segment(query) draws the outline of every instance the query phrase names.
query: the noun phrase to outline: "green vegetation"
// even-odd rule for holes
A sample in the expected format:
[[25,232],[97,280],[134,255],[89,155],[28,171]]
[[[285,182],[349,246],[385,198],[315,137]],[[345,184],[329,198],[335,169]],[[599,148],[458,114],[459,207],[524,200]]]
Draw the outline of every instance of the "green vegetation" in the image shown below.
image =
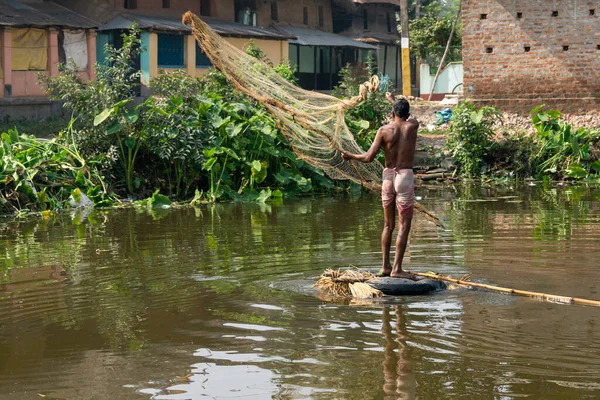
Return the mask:
[[[0,180],[1,212],[36,211],[60,209],[89,198],[97,206],[106,206],[119,197],[151,198],[150,205],[165,194],[177,201],[212,202],[222,199],[261,202],[274,198],[335,189],[337,184],[327,178],[321,170],[312,167],[297,158],[277,128],[275,122],[259,104],[236,90],[221,73],[213,70],[204,78],[193,78],[180,71],[169,73],[162,72],[149,84],[156,94],[140,104],[135,105],[134,98],[139,72],[134,70],[130,60],[139,53],[139,41],[135,27],[123,36],[123,47],[117,50],[106,46],[107,64],[98,66],[98,80],[88,82],[80,79],[73,65],[61,66],[61,74],[56,77],[40,76],[40,80],[53,98],[63,100],[74,116],[69,125],[54,141],[41,141],[13,130],[2,136],[2,159]],[[286,79],[295,80],[295,71],[287,64],[280,64],[275,69]],[[255,45],[251,44],[247,53],[269,62]]]
[[500,129],[501,116],[498,110],[492,107],[477,108],[473,103],[463,102],[455,109],[449,130],[449,137],[447,147],[460,174],[469,177],[484,175],[492,177],[509,172],[515,177],[534,177],[540,179],[569,179],[595,181],[600,181],[600,131],[581,127],[577,128],[561,120],[561,112],[554,110],[544,111],[544,105],[531,111],[533,125],[536,132],[535,137],[513,132],[507,133],[504,140],[496,141],[493,137]]
[[[379,92],[373,93],[369,93],[367,100],[346,112],[345,119],[346,123],[355,136],[357,143],[365,150],[369,148],[373,141],[378,129],[388,121],[391,117],[391,109],[390,104],[385,97],[385,88],[381,87]],[[364,68],[357,74],[350,64],[341,69],[339,74],[340,78],[340,83],[334,89],[332,94],[337,97],[342,98],[350,98],[359,94],[359,88],[362,83],[369,80],[371,76],[377,75],[377,64],[375,59],[371,53],[369,53]],[[380,81],[385,82],[388,78],[380,75]],[[380,153],[380,160],[383,160],[383,155]],[[392,86],[388,81],[387,86]]]
[[537,175],[564,176],[576,179],[587,178],[593,180],[600,180],[600,161],[598,160],[600,153],[599,143],[600,139],[600,131],[588,129],[581,127],[577,129],[565,122],[560,120],[561,113],[555,110],[543,111],[544,106],[532,110],[532,120],[536,130],[539,148],[534,157],[537,162]]
[[500,117],[500,112],[492,107],[484,107],[477,109],[472,103],[462,102],[454,111],[449,130],[449,138],[446,144],[454,161],[460,169],[460,172],[467,176],[471,177],[480,175],[482,168],[484,165],[484,160],[492,146],[493,127]]
[[[452,29],[453,22],[456,16],[454,12],[442,12],[449,7],[438,1],[429,4],[422,8],[422,14],[421,18],[411,20],[409,25],[411,53],[415,54],[419,58],[424,60],[428,57],[439,60],[444,52],[449,37]],[[452,39],[451,46],[461,46],[462,42],[461,25],[459,24]]]
[[17,212],[22,210],[43,211],[63,208],[70,201],[81,202],[81,192],[85,193],[99,207],[112,205],[111,197],[104,188],[103,180],[97,170],[97,159],[86,159],[67,138],[44,141],[31,136],[20,134],[15,130],[11,130],[1,135],[0,158],[0,205],[4,211]]

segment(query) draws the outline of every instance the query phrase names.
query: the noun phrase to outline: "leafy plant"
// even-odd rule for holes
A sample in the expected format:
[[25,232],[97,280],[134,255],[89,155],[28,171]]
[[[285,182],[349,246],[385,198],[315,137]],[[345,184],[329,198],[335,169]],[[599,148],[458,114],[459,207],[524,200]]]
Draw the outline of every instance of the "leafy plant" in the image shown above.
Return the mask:
[[[150,99],[147,103],[147,109],[144,120],[144,130],[147,135],[147,140],[150,151],[166,164],[168,180],[171,181],[171,170],[174,174],[175,192],[176,198],[185,198],[200,168],[198,168],[205,159],[202,151],[212,145],[215,140],[214,130],[210,121],[214,115],[213,103],[197,96],[185,99],[180,95],[174,95],[167,99]],[[169,185],[170,190],[173,185]]]
[[138,29],[133,25],[127,32],[122,35],[123,43],[122,48],[116,49],[110,45],[105,46],[105,63],[96,63],[97,79],[88,81],[81,78],[76,65],[72,62],[59,66],[60,72],[58,76],[49,76],[44,73],[39,73],[38,78],[47,93],[54,99],[63,100],[65,108],[70,109],[76,117],[73,127],[74,136],[78,146],[85,155],[96,155],[107,151],[113,144],[114,136],[106,135],[104,129],[93,124],[94,118],[103,111],[124,100],[133,100],[140,75],[140,71],[134,69],[132,60],[140,54],[141,50]]
[[531,110],[532,121],[536,130],[539,149],[534,157],[538,163],[537,171],[538,175],[546,174],[557,175],[563,174],[569,178],[580,179],[593,175],[598,178],[598,159],[593,157],[592,147],[597,144],[600,139],[600,131],[581,127],[576,129],[571,125],[560,119],[562,114],[556,110],[544,111],[543,105]]
[[142,129],[142,122],[140,115],[145,104],[140,105],[133,108],[127,107],[131,100],[126,98],[107,108],[96,116],[93,122],[94,127],[104,126],[106,130],[106,134],[113,136],[118,144],[120,152],[120,157],[125,174],[125,178],[128,194],[134,195],[134,174],[136,158],[144,139],[144,132]]
[[94,160],[87,162],[81,155],[75,145],[60,139],[46,140],[40,140],[32,136],[21,134],[15,130],[11,130],[0,135],[0,208],[7,212],[18,212],[22,210],[39,211],[64,207],[73,189],[80,189],[83,193],[87,192],[92,200],[100,206],[104,206],[110,203],[110,197],[103,188],[104,184],[96,169]]
[[500,120],[501,116],[500,112],[496,109],[492,107],[482,107],[478,109],[473,103],[467,102],[462,102],[454,111],[449,130],[449,137],[446,145],[459,171],[467,176],[472,177],[480,175],[485,164],[485,158],[488,154],[493,144],[493,126]]

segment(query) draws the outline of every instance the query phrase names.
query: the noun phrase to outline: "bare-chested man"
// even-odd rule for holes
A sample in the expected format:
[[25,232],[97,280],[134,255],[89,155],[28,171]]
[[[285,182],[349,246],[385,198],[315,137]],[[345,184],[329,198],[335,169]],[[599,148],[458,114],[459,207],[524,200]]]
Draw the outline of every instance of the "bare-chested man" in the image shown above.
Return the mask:
[[[410,107],[408,101],[401,99],[395,101],[391,93],[386,93],[386,97],[393,105],[393,122],[380,128],[375,137],[373,144],[367,152],[363,154],[342,153],[342,157],[347,160],[356,160],[367,163],[372,162],[382,147],[384,148],[385,162],[385,168],[383,172],[382,195],[382,200],[384,211],[384,226],[382,236],[383,265],[380,275],[398,278],[406,278],[415,280],[416,276],[402,270],[402,261],[406,248],[414,210],[414,186],[413,163],[419,122],[413,118],[409,119],[410,113]],[[399,228],[396,243],[396,250],[393,267],[390,262],[390,250],[392,234],[395,227],[395,212],[398,207],[398,222]]]

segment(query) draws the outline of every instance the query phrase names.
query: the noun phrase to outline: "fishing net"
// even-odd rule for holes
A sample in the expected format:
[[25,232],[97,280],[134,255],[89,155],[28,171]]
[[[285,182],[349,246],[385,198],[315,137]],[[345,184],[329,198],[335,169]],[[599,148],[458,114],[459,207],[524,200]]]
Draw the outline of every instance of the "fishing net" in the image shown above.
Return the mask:
[[[346,111],[367,99],[368,93],[379,91],[379,80],[377,76],[373,76],[370,81],[361,85],[358,96],[342,100],[332,96],[302,89],[289,82],[279,75],[267,64],[236,48],[216,33],[204,22],[190,11],[183,15],[183,23],[192,27],[193,35],[214,66],[225,75],[236,88],[261,103],[278,120],[279,128],[298,157],[313,166],[320,168],[332,179],[354,181],[373,191],[380,191],[383,166],[379,162],[365,163],[344,160],[339,152],[363,153],[345,122],[344,116]],[[417,210],[426,212],[422,206],[416,205]],[[438,219],[427,213],[430,218]]]

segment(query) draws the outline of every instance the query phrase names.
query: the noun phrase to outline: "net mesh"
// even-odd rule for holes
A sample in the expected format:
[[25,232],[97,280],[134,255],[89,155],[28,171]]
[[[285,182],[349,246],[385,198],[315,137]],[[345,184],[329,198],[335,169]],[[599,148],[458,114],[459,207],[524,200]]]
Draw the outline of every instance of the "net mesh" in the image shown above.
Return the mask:
[[[346,111],[367,99],[369,92],[376,92],[379,88],[379,78],[375,76],[360,86],[359,94],[349,99],[342,100],[332,96],[300,88],[289,82],[279,75],[267,64],[249,55],[230,44],[193,13],[187,12],[183,17],[183,23],[192,27],[193,35],[214,66],[225,75],[236,88],[258,101],[278,120],[279,128],[298,157],[308,163],[323,170],[332,179],[354,181],[373,191],[380,191],[383,166],[379,162],[365,163],[344,160],[339,152],[362,153],[363,151],[356,142],[345,121],[344,116]],[[427,212],[421,205],[417,204],[416,209],[436,219],[438,224],[439,220]]]

